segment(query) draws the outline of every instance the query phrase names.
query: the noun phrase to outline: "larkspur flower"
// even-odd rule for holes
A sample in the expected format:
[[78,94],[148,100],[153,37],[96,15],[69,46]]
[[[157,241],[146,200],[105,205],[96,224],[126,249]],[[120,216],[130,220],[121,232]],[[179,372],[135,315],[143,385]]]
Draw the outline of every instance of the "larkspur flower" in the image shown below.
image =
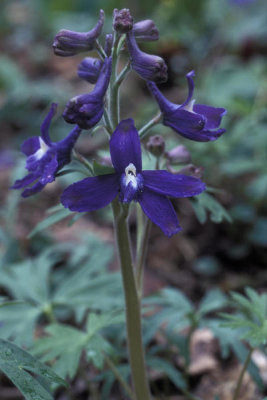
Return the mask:
[[219,128],[222,117],[226,114],[226,110],[224,108],[220,108],[199,104],[195,104],[195,100],[192,99],[194,88],[194,80],[193,82],[194,71],[191,71],[186,75],[188,83],[188,96],[185,102],[180,105],[175,104],[166,99],[155,84],[154,82],[146,82],[151,92],[157,101],[163,116],[163,124],[170,127],[178,133],[190,140],[202,142],[217,140],[225,131],[225,129]]
[[63,29],[59,31],[55,37],[53,44],[54,53],[59,56],[66,57],[73,56],[81,52],[94,50],[95,44],[96,39],[100,36],[104,22],[104,11],[100,9],[99,19],[96,25],[93,29],[88,32],[77,32],[69,30]]
[[72,124],[76,124],[82,129],[90,129],[98,123],[102,117],[104,110],[104,97],[109,84],[111,73],[111,67],[112,61],[111,57],[105,59],[95,86],[93,90],[89,93],[74,97],[68,102],[65,109],[63,113],[63,117],[65,121]]
[[137,40],[142,41],[155,41],[159,39],[159,32],[153,20],[143,20],[138,22],[133,25],[133,32]]
[[128,119],[120,122],[113,134],[110,140],[110,154],[115,173],[86,178],[69,186],[63,193],[61,199],[63,206],[73,211],[83,212],[96,210],[106,206],[111,202],[119,195],[119,201],[123,203],[128,203],[132,201],[138,201],[144,213],[169,237],[181,230],[177,217],[171,202],[168,197],[190,197],[200,194],[205,188],[205,184],[198,179],[188,176],[176,174],[172,174],[164,170],[142,170],[141,147],[139,136],[132,119]]
[[97,58],[89,57],[85,57],[79,65],[78,68],[77,73],[80,78],[83,79],[92,84],[96,83],[100,74],[101,69],[103,65],[103,61]]
[[140,50],[137,44],[135,36],[133,30],[127,33],[127,45],[130,57],[131,63],[132,68],[145,80],[152,81],[158,83],[162,83],[166,81],[168,76],[167,73],[167,66],[165,62],[161,57],[154,55],[148,54]]
[[52,142],[49,135],[49,130],[51,121],[56,112],[57,104],[53,103],[48,113],[41,126],[41,136],[37,136],[31,137],[24,142],[21,147],[22,152],[27,156],[26,165],[26,169],[30,172],[23,179],[17,180],[11,188],[14,189],[20,189],[32,185],[24,190],[21,195],[24,197],[28,197],[42,190],[46,184],[55,180],[57,172],[65,165],[71,161],[71,152],[76,141],[81,133],[81,129],[77,126],[72,130],[66,138],[58,142]]

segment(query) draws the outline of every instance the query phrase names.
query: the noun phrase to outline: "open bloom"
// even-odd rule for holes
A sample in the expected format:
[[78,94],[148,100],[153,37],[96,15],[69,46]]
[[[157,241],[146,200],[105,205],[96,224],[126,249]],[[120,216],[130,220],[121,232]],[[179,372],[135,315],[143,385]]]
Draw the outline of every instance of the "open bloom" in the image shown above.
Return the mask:
[[179,105],[171,102],[166,99],[155,84],[154,82],[146,82],[151,92],[157,101],[163,116],[163,124],[170,127],[178,133],[187,138],[194,141],[204,142],[216,140],[218,138],[225,132],[225,129],[219,128],[222,117],[226,114],[226,110],[224,108],[220,108],[199,104],[195,104],[195,100],[192,99],[194,88],[194,80],[193,82],[194,71],[191,71],[186,75],[188,83],[188,96],[186,100],[183,104]]
[[21,195],[24,197],[28,197],[42,190],[47,183],[54,181],[58,170],[71,161],[71,152],[74,145],[79,136],[81,129],[76,126],[69,134],[66,138],[58,142],[52,142],[49,136],[49,129],[51,121],[56,112],[57,104],[53,103],[48,114],[43,122],[41,126],[41,136],[35,136],[28,139],[22,144],[21,151],[27,156],[26,165],[26,169],[30,172],[23,179],[17,180],[12,187],[14,189],[20,189],[32,185],[24,190]]
[[63,29],[59,31],[55,37],[53,44],[54,53],[59,56],[66,57],[75,55],[81,52],[94,50],[96,39],[100,36],[104,22],[104,11],[100,9],[99,19],[96,25],[93,29],[88,32],[77,32],[69,30]]
[[63,117],[65,121],[72,124],[76,124],[82,129],[90,129],[98,123],[102,117],[104,110],[104,97],[109,84],[111,73],[111,65],[112,59],[110,57],[105,59],[95,86],[93,90],[89,93],[74,97],[68,102],[65,109],[63,113]]
[[127,46],[129,51],[131,63],[132,68],[145,80],[152,81],[158,83],[162,83],[166,81],[168,76],[167,73],[167,66],[164,60],[160,57],[155,55],[151,55],[144,52],[140,50],[136,42],[134,31],[133,30],[127,33]]
[[120,122],[113,134],[110,141],[110,150],[111,158],[115,173],[86,178],[69,186],[63,193],[61,199],[63,206],[73,211],[83,212],[95,210],[99,209],[107,205],[111,202],[119,195],[119,200],[123,203],[128,203],[133,200],[139,202],[144,212],[154,223],[158,225],[167,236],[171,236],[181,230],[177,217],[171,202],[168,197],[190,197],[198,194],[205,190],[205,184],[198,179],[188,176],[176,174],[172,174],[164,170],[148,170],[142,171],[141,147],[139,136],[132,119],[128,119]]

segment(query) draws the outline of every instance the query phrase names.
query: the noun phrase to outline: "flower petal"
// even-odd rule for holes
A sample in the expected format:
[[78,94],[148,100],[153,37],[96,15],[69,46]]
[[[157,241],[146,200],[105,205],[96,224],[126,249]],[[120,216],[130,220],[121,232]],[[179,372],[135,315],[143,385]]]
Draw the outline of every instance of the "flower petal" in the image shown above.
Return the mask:
[[55,179],[55,175],[57,171],[58,167],[58,163],[55,155],[52,159],[43,166],[43,171],[42,175],[40,179],[40,182],[45,185],[48,183],[53,182]]
[[224,108],[220,108],[199,104],[195,104],[193,107],[193,111],[198,114],[205,116],[207,120],[205,127],[207,129],[215,129],[219,127],[222,118],[227,112]]
[[35,137],[31,137],[24,141],[22,145],[21,146],[21,151],[27,156],[29,156],[33,154],[40,149],[40,141],[38,136],[33,136]]
[[64,191],[61,197],[61,201],[64,207],[68,208],[73,211],[83,212],[96,210],[101,208],[107,205],[114,200],[118,193],[119,189],[119,174],[109,174],[93,177],[88,177],[81,181],[75,183],[71,185],[66,189]]
[[19,189],[27,186],[35,181],[39,176],[38,174],[30,173],[23,178],[15,181],[14,185],[13,185],[9,188],[14,189]]
[[139,201],[143,211],[152,221],[162,229],[163,233],[169,237],[177,233],[181,230],[177,217],[172,204],[169,199],[164,196],[157,193],[144,187],[144,190],[138,201]]
[[188,94],[187,98],[183,104],[182,103],[181,107],[184,107],[189,104],[192,98],[194,90],[194,83],[193,78],[195,75],[195,73],[192,69],[186,76],[188,84]]
[[27,188],[22,192],[21,196],[25,198],[26,198],[41,191],[44,188],[45,184],[43,184],[39,181],[37,181],[32,187],[28,188]]
[[50,109],[41,126],[41,136],[45,143],[49,146],[51,146],[51,141],[49,135],[49,130],[52,119],[56,113],[57,108],[57,104],[56,103],[52,103]]
[[199,194],[205,190],[205,184],[200,180],[194,177],[189,176],[180,174],[173,174],[167,171],[159,170],[153,171],[148,170],[141,173],[144,179],[144,186],[158,193],[169,196],[178,198],[183,197],[191,197]]
[[142,167],[141,150],[141,146],[139,137],[138,132],[134,125],[134,121],[132,119],[128,119],[120,122],[111,137],[110,142],[110,151],[112,162],[114,167],[117,172],[124,172],[126,167],[131,163],[135,166],[137,173],[141,171]]

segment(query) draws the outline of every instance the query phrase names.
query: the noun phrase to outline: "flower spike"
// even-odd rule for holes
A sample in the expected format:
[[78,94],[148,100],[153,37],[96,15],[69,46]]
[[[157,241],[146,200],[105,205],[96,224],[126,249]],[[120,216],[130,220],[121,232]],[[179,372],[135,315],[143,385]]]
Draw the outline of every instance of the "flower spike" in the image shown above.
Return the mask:
[[163,115],[163,124],[170,127],[175,131],[190,140],[202,142],[213,141],[219,138],[225,131],[225,129],[219,128],[222,118],[227,112],[224,108],[220,108],[199,104],[195,104],[195,100],[192,99],[194,90],[194,80],[193,82],[194,71],[190,71],[186,76],[188,84],[188,96],[184,103],[180,105],[173,103],[166,99],[154,82],[150,81],[147,84],[152,94],[155,98]]
[[69,30],[61,29],[55,37],[53,44],[54,53],[59,56],[66,57],[75,55],[81,52],[94,50],[95,45],[95,41],[101,34],[104,22],[104,11],[100,9],[99,17],[98,21],[96,25],[91,31],[87,32],[77,32]]
[[181,230],[175,211],[168,197],[190,197],[200,194],[205,188],[205,184],[199,179],[189,176],[178,174],[172,174],[165,170],[147,171],[142,170],[141,147],[139,136],[132,119],[128,119],[120,122],[111,137],[110,142],[110,153],[115,173],[94,177],[90,177],[69,186],[63,193],[61,199],[63,206],[73,211],[82,212],[96,210],[105,206],[119,196],[119,201],[123,203],[128,203],[132,201],[139,202],[144,212],[155,224],[159,226],[166,235],[170,237]]

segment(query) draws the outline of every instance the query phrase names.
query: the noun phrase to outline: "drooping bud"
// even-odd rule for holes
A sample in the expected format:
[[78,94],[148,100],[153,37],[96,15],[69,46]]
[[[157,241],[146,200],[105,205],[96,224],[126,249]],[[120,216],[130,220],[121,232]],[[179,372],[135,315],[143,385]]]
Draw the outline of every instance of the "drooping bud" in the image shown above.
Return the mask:
[[79,65],[78,68],[77,73],[80,78],[83,79],[92,84],[96,83],[100,73],[103,63],[103,61],[99,59],[90,57],[86,57]]
[[90,129],[98,123],[102,117],[104,110],[104,97],[110,81],[112,61],[111,57],[105,59],[96,84],[92,92],[75,97],[70,100],[67,104],[65,109],[63,113],[63,117],[65,121],[72,124],[76,124],[82,129]]
[[146,147],[150,153],[152,153],[155,157],[159,157],[164,153],[165,147],[165,142],[162,136],[158,135],[156,135],[150,137],[146,145]]
[[155,41],[159,39],[159,32],[153,20],[143,20],[138,22],[133,25],[133,31],[136,39],[140,41]]
[[117,10],[119,9],[114,9],[113,16],[113,29],[121,34],[126,33],[132,30],[133,26],[133,18],[130,13],[129,9],[123,8],[125,9]]
[[177,172],[177,173],[186,175],[191,176],[198,178],[202,178],[204,170],[205,169],[201,166],[196,166],[192,164],[189,164],[189,165],[183,168]]
[[137,44],[133,31],[130,31],[127,35],[127,44],[130,56],[131,64],[133,69],[145,80],[152,81],[158,83],[162,83],[166,81],[168,76],[167,75],[167,66],[164,60],[160,57],[155,55],[151,55],[144,52],[140,50]]
[[107,34],[105,39],[105,43],[104,50],[107,56],[110,57],[111,55],[113,40],[113,35],[111,34]]
[[59,56],[66,57],[75,55],[81,52],[93,50],[95,46],[95,42],[101,33],[104,22],[104,11],[100,10],[99,18],[97,23],[95,27],[91,31],[87,32],[79,32],[68,30],[63,29],[59,31],[54,40],[53,45],[54,53]]
[[191,155],[190,153],[185,146],[181,145],[180,145],[178,146],[177,146],[171,150],[165,153],[165,156],[171,164],[176,165],[174,164],[187,163],[191,161]]

